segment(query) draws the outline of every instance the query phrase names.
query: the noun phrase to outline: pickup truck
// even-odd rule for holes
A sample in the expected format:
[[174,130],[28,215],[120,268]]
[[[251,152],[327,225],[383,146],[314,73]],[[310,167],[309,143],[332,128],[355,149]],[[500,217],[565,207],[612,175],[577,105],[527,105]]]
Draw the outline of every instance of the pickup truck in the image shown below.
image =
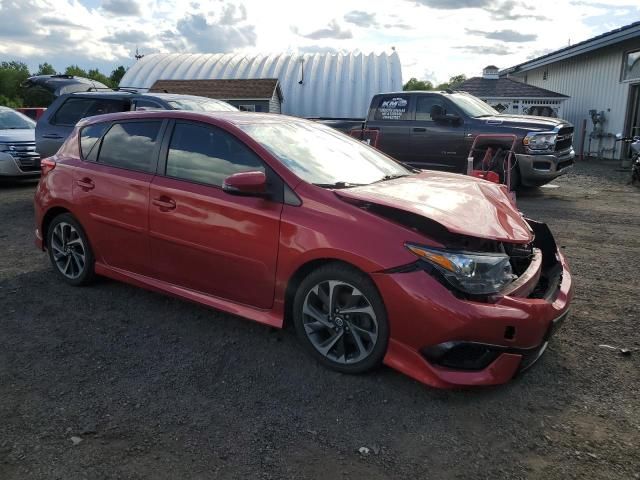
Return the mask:
[[[368,116],[365,120],[345,119],[321,120],[323,123],[356,136],[359,129],[379,131],[377,148],[399,161],[417,168],[443,170],[466,173],[467,161],[473,141],[478,134],[515,134],[517,139],[514,151],[516,159],[512,170],[511,187],[515,188],[520,185],[530,187],[542,185],[565,173],[573,165],[575,154],[572,145],[574,126],[563,120],[545,117],[501,114],[481,100],[467,93],[448,90],[439,92],[429,91],[408,91],[379,94],[372,98]],[[505,156],[513,141],[482,139],[482,148],[493,147],[496,154]],[[474,152],[474,168],[481,168],[483,152]],[[502,167],[495,169],[503,179]],[[498,161],[493,164],[502,166],[504,162]]]

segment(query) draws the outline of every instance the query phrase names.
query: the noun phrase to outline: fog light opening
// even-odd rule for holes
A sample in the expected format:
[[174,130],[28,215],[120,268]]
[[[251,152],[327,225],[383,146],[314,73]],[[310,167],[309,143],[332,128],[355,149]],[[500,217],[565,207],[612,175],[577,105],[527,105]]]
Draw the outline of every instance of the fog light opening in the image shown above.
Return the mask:
[[508,326],[505,328],[504,337],[504,338],[508,340],[512,340],[515,338],[516,330],[514,326]]

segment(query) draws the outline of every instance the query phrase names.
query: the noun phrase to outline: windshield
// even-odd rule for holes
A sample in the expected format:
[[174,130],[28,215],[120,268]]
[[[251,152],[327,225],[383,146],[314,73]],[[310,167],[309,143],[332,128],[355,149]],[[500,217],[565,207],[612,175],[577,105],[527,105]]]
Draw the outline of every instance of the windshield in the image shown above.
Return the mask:
[[6,109],[0,109],[0,130],[7,129],[34,129],[36,123],[32,120],[24,115],[18,112],[12,110]]
[[267,123],[238,125],[242,129],[268,150],[293,172],[307,182],[324,186],[339,186],[344,187],[368,184],[388,178],[412,174],[412,172],[378,151],[329,127],[310,122],[292,120],[285,123]]
[[212,100],[204,100],[182,99],[180,100],[171,100],[167,102],[175,109],[182,110],[211,112],[224,111],[237,111],[239,110],[226,102],[210,99]]
[[461,94],[451,94],[446,98],[449,98],[462,110],[471,117],[491,116],[499,115],[499,112],[478,98],[471,95]]

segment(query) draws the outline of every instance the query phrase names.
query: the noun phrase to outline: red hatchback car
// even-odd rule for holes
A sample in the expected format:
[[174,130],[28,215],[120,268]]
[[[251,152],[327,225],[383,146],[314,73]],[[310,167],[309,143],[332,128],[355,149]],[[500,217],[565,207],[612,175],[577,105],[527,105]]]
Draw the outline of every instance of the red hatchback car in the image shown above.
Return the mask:
[[525,219],[510,200],[504,187],[482,180],[454,174],[411,170],[372,148],[320,124],[288,116],[226,112],[208,114],[176,111],[147,111],[97,116],[81,122],[55,156],[42,161],[43,174],[35,196],[37,246],[47,251],[59,278],[73,285],[86,284],[97,274],[187,299],[279,328],[290,318],[307,350],[325,365],[348,374],[362,372],[384,363],[424,383],[437,387],[500,384],[532,364],[543,352],[554,329],[566,315],[572,295],[572,280],[565,261],[546,225]]

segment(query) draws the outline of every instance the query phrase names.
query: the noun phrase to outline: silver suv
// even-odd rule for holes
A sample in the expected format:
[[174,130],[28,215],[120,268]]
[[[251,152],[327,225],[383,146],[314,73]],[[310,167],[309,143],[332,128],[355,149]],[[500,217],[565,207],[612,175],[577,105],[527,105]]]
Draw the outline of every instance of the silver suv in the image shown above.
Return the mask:
[[14,178],[37,177],[40,173],[40,156],[36,153],[35,144],[35,122],[26,116],[14,110],[7,107],[0,106],[0,177],[7,178]]

